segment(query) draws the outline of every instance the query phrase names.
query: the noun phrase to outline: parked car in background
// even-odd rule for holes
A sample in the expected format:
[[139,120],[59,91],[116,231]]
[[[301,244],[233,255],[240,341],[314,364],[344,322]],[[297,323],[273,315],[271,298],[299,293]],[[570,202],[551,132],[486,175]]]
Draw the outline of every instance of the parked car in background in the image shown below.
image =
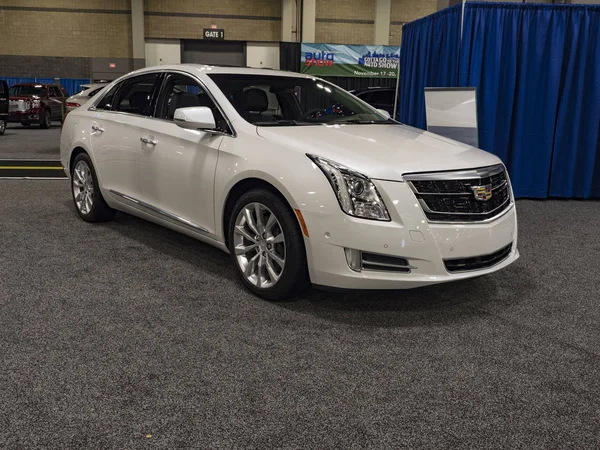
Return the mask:
[[394,111],[395,95],[395,88],[381,87],[370,87],[349,92],[351,93],[375,108],[387,111],[390,115],[390,117],[397,118],[397,112]]
[[42,128],[49,128],[52,121],[59,121],[62,123],[64,116],[64,107],[65,101],[68,95],[64,87],[57,85],[53,85],[28,83],[13,85],[9,90],[9,122],[18,122],[25,126],[29,126],[33,124],[37,124]]
[[194,237],[228,252],[243,282],[253,292],[267,299],[277,300],[296,295],[311,284],[350,289],[404,289],[486,275],[508,266],[519,257],[517,246],[517,213],[508,174],[499,157],[467,145],[401,124],[333,84],[312,76],[264,69],[232,68],[184,64],[146,68],[129,74],[112,83],[86,106],[69,113],[63,126],[60,145],[61,162],[70,179],[74,205],[81,219],[90,222],[110,220],[119,209]]
[[74,95],[66,99],[65,110],[65,115],[77,108],[83,105],[104,88],[108,83],[95,83],[89,84],[81,85],[81,90]]
[[9,104],[8,100],[9,90],[6,81],[0,80],[0,135],[4,134],[8,120],[8,108]]

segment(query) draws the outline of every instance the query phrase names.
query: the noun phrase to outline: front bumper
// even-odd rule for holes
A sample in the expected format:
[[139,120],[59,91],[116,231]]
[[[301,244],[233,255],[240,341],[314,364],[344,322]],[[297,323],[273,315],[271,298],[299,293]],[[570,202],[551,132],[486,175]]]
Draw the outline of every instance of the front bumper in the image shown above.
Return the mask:
[[38,123],[40,119],[41,109],[36,108],[25,111],[9,111],[9,117],[8,122],[30,123]]
[[[374,180],[391,216],[391,222],[385,222],[353,218],[341,212],[329,215],[302,213],[311,238],[305,239],[311,280],[316,285],[352,289],[404,289],[476,277],[497,271],[509,265],[519,257],[517,246],[517,222],[515,204],[511,206],[495,219],[485,223],[457,224],[446,223],[440,224],[429,223],[414,195],[405,183]],[[402,273],[372,270],[355,271],[349,268],[344,248],[353,249],[376,254],[405,258],[411,266],[410,273]],[[483,269],[449,273],[443,260],[474,257],[494,253],[512,243],[512,249],[506,258],[494,265]]]

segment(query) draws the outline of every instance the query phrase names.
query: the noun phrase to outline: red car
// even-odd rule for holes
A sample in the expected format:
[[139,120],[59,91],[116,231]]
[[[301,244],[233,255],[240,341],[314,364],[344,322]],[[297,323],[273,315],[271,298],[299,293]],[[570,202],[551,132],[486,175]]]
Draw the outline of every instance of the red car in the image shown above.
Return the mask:
[[29,126],[32,124],[39,124],[41,128],[49,128],[53,120],[62,122],[64,115],[64,107],[65,101],[68,95],[64,87],[57,85],[33,84],[18,84],[12,86],[9,91],[9,122],[19,122],[24,126]]

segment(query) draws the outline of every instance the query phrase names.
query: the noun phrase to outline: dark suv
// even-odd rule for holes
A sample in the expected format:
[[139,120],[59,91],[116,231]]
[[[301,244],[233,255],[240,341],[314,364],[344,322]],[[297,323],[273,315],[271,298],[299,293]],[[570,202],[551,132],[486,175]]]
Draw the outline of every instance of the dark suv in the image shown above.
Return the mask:
[[52,120],[62,122],[64,115],[64,109],[65,101],[68,95],[64,87],[57,85],[31,84],[18,84],[12,86],[9,91],[9,122],[19,122],[24,126],[29,126],[32,124],[39,124],[41,128],[49,128]]
[[3,135],[6,129],[8,118],[8,87],[6,81],[0,80],[0,135]]
[[371,87],[367,88],[351,91],[351,93],[372,106],[378,109],[386,110],[392,118],[396,118],[397,114],[394,110],[395,88],[381,87]]

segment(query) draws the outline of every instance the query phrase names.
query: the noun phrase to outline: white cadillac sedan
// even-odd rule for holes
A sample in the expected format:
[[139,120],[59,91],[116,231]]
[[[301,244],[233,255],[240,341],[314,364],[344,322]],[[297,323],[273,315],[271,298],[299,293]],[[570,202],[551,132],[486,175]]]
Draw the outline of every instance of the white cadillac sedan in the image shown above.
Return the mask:
[[351,289],[404,289],[480,276],[502,269],[517,259],[517,220],[513,196],[506,169],[498,158],[484,151],[399,123],[336,86],[315,77],[262,69],[225,68],[197,65],[176,65],[142,69],[116,80],[89,103],[68,115],[61,134],[61,161],[70,179],[75,207],[82,220],[94,222],[110,220],[118,209],[176,230],[228,252],[247,288],[262,297],[277,301],[294,295],[309,285]]

